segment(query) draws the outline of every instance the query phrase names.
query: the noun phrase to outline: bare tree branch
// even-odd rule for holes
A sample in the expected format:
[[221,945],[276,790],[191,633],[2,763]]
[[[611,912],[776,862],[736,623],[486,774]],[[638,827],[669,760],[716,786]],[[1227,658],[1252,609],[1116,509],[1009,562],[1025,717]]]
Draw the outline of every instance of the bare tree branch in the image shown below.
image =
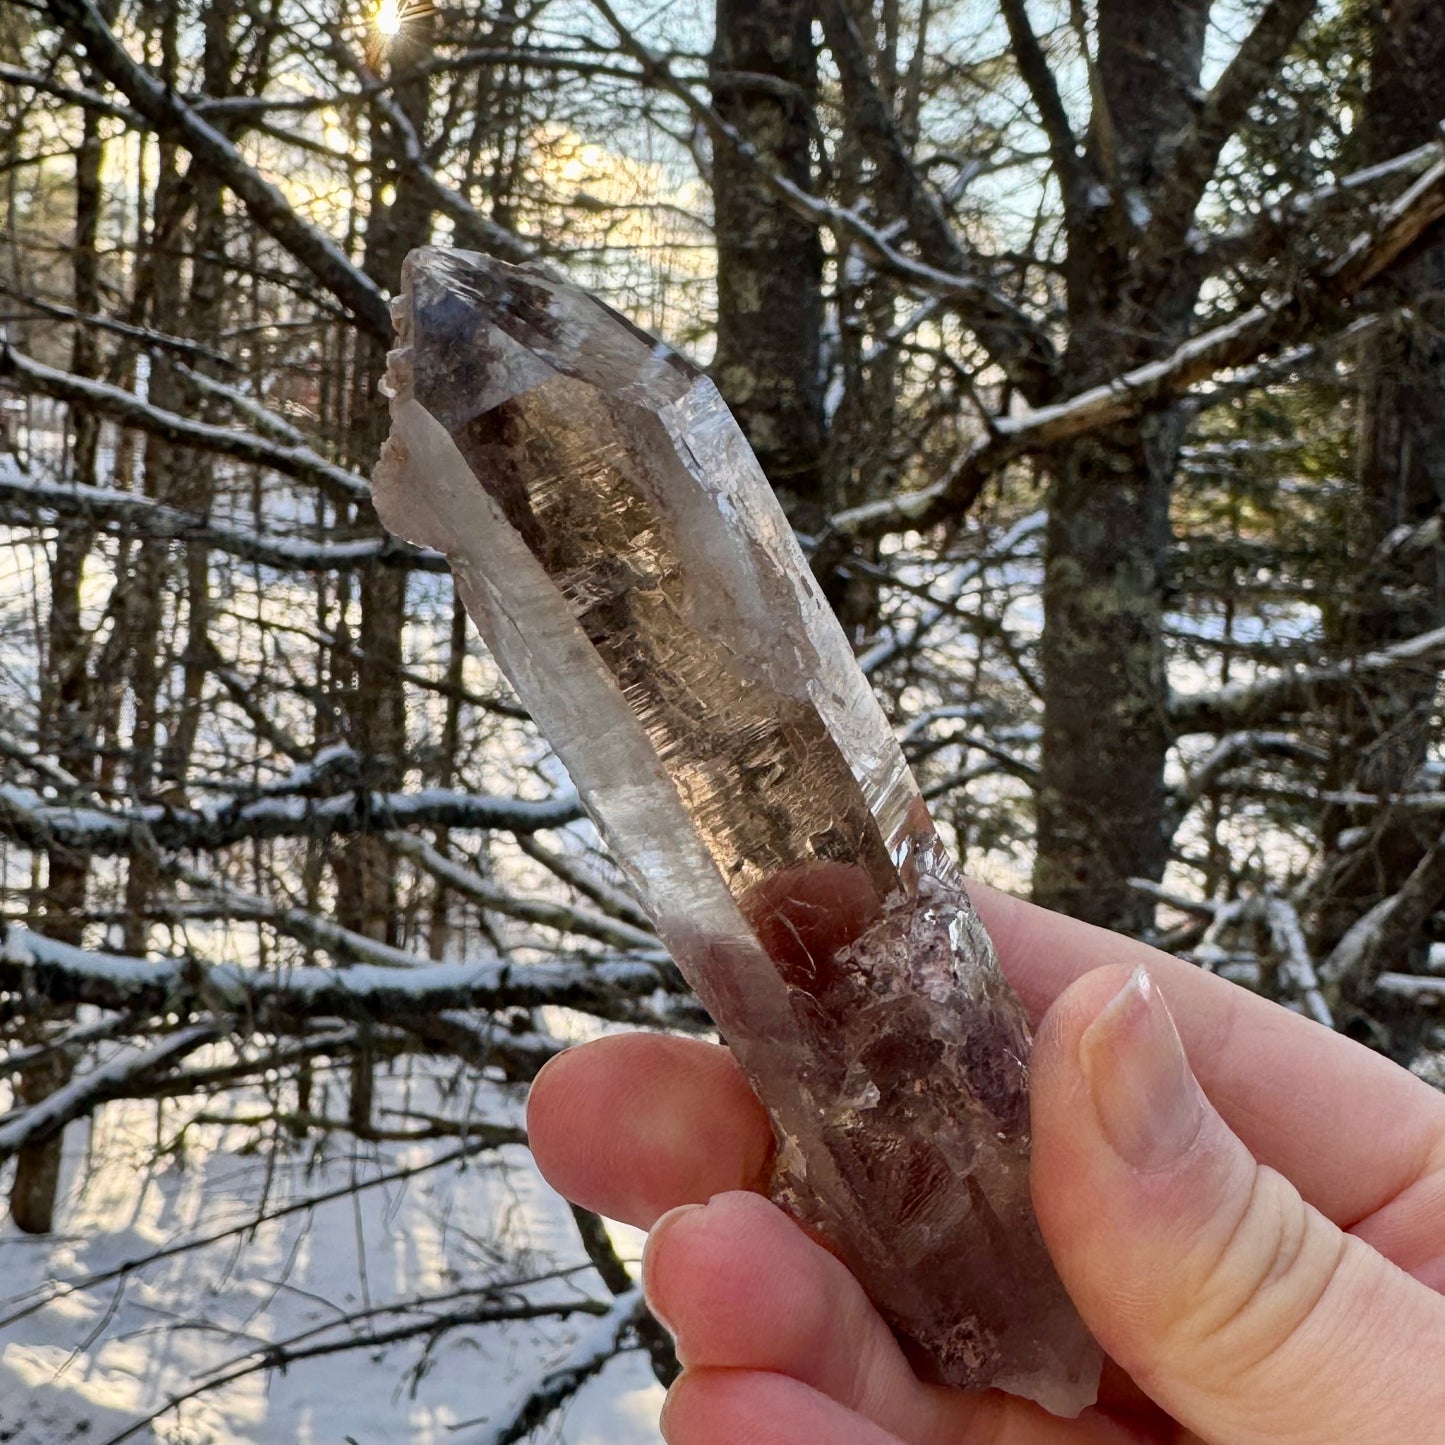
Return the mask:
[[[978,266],[965,250],[937,198],[918,171],[872,74],[867,53],[846,0],[824,0],[821,11],[824,35],[838,67],[851,123],[878,173],[881,188],[891,194],[923,261],[938,271],[959,276],[977,276]],[[1047,399],[1053,388],[1059,358],[1045,330],[979,278],[980,290],[967,318],[987,351],[1019,385],[1022,392],[1035,402]]]
[[1392,265],[1423,242],[1445,217],[1445,160],[1440,160],[1395,201],[1384,209],[1374,225],[1356,238],[1343,257],[1326,273],[1333,290],[1344,295],[1349,295],[1377,278]]
[[0,926],[0,990],[29,991],[54,1003],[88,1003],[102,1008],[178,1014],[221,1015],[252,1021],[254,1027],[285,1032],[298,1021],[330,1017],[401,1025],[449,1010],[567,1007],[603,1018],[634,1018],[630,1004],[662,989],[683,991],[677,972],[665,961],[601,960],[594,963],[523,966],[492,960],[476,963],[428,963],[413,954],[411,968],[359,964],[343,968],[304,966],[269,972],[227,964],[208,965],[192,956],[155,960],[91,952],[16,926]]
[[1137,264],[1146,292],[1162,283],[1173,254],[1181,246],[1223,150],[1246,116],[1249,108],[1264,93],[1306,21],[1318,7],[1318,0],[1271,0],[1200,107],[1193,124],[1174,151],[1163,190],[1156,201]]
[[240,800],[198,809],[150,805],[121,810],[53,805],[26,789],[0,783],[0,833],[30,847],[55,847],[111,857],[145,845],[174,850],[220,849],[241,842],[290,837],[324,838],[342,834],[415,826],[530,832],[578,820],[583,814],[574,794],[538,803],[437,789],[412,794],[359,791],[322,799],[288,796]]
[[[212,1023],[192,1025],[166,1037],[149,1048],[130,1049],[66,1083],[39,1102],[0,1124],[0,1160],[8,1159],[22,1147],[54,1136],[69,1122],[88,1115],[102,1103],[131,1095],[137,1088],[220,1035],[218,1026]],[[0,964],[0,975],[8,965],[12,938],[6,938],[6,964]]]
[[164,439],[264,467],[315,486],[331,498],[369,504],[370,488],[365,479],[331,462],[307,446],[286,446],[247,432],[192,419],[144,402],[128,390],[52,368],[18,351],[0,335],[0,377],[12,377],[22,390],[52,397]]
[[372,281],[350,260],[330,236],[298,215],[279,190],[251,167],[231,142],[131,57],[91,0],[46,0],[46,9],[76,40],[97,72],[108,80],[155,129],[178,142],[227,185],[257,224],[297,260],[374,336],[389,341],[392,330],[387,302]]
[[1275,676],[1206,693],[1174,696],[1169,703],[1169,720],[1175,734],[1222,733],[1259,727],[1317,705],[1322,696],[1349,686],[1359,675],[1422,666],[1434,669],[1445,654],[1445,629],[1438,629],[1343,663],[1314,667],[1299,667]]
[[339,1187],[319,1192],[261,1212],[239,1224],[196,1235],[98,1271],[69,1278],[47,1280],[7,1314],[0,1317],[0,1330],[8,1328],[59,1300],[125,1278],[152,1265],[244,1235],[251,1235],[267,1224],[301,1214],[309,1213],[326,1204],[351,1197],[364,1190],[405,1182],[451,1164],[463,1162],[495,1146],[490,1139],[476,1139],[464,1143],[417,1164],[404,1165],[358,1179],[350,1179]]
[[1288,975],[1291,990],[1309,1017],[1326,1028],[1334,1028],[1334,1018],[1320,986],[1304,935],[1298,912],[1286,898],[1275,895],[1266,899],[1266,915],[1274,948],[1284,961],[1284,968]]
[[[108,1437],[102,1445],[120,1445],[178,1406],[260,1371],[283,1370],[302,1361],[357,1350],[375,1351],[392,1344],[420,1337],[435,1337],[447,1331],[469,1325],[567,1317],[578,1314],[598,1316],[606,1322],[617,1309],[584,1298],[538,1303],[507,1303],[486,1292],[481,1301],[469,1307],[427,1317],[381,1330],[353,1331],[341,1338],[305,1346],[283,1342],[256,1347],[240,1362],[221,1367],[189,1389],[172,1395],[154,1410],[121,1431]],[[562,1398],[566,1398],[588,1377],[584,1375]],[[360,1311],[358,1318],[378,1311]],[[589,1374],[606,1362],[603,1358]]]
[[885,228],[874,225],[859,214],[804,191],[766,165],[748,141],[684,81],[675,76],[664,57],[644,46],[619,18],[607,0],[592,0],[593,5],[612,27],[623,47],[634,56],[654,83],[679,98],[717,144],[729,145],[757,168],[760,177],[787,207],[797,214],[848,239],[869,260],[910,287],[945,300],[980,336],[993,335],[1008,347],[1025,338],[1017,354],[1026,356],[1038,336],[1040,346],[1047,347],[1030,314],[973,272],[953,272],[930,261],[915,259],[899,250]]
[[609,1310],[590,1329],[580,1335],[563,1363],[549,1372],[520,1402],[509,1408],[497,1425],[465,1438],[465,1445],[514,1445],[540,1425],[620,1352],[625,1335],[636,1330],[640,1321],[646,1317],[646,1305],[639,1289],[635,1288],[615,1297]]
[[1067,220],[1076,225],[1080,212],[1089,205],[1090,175],[1080,155],[1078,140],[1067,117],[1052,69],[1028,17],[1026,0],[1001,0],[1001,6],[1019,68],[1038,112],[1048,141],[1050,158],[1059,179]]
[[397,851],[417,863],[436,879],[484,909],[572,934],[595,939],[620,949],[659,951],[663,946],[653,932],[584,909],[540,899],[518,897],[438,852],[426,842],[409,834],[393,833],[388,838]]
[[830,526],[839,535],[874,538],[901,530],[920,530],[959,516],[976,500],[987,480],[1015,459],[1099,430],[1180,397],[1190,388],[1333,319],[1341,326],[1349,325],[1349,307],[1357,292],[1419,244],[1445,217],[1445,161],[1432,168],[1385,210],[1344,252],[1304,278],[1294,290],[1188,339],[1170,355],[1053,405],[998,419],[988,435],[957,460],[939,482],[916,492],[853,508],[835,515]]
[[580,861],[569,854],[546,847],[532,834],[518,835],[518,845],[526,855],[538,862],[569,886],[599,905],[610,916],[619,918],[639,928],[650,929],[652,924],[630,893],[599,878]]
[[461,194],[446,184],[427,163],[414,127],[401,109],[383,91],[377,90],[372,102],[384,116],[401,146],[401,162],[421,186],[435,209],[452,220],[456,228],[456,241],[461,245],[484,250],[502,259],[516,263],[534,259],[538,253],[537,246],[483,215]]
[[1421,926],[1445,898],[1445,841],[1437,841],[1421,858],[1398,891],[1380,901],[1351,926],[1319,968],[1320,977],[1329,988],[1357,998],[1373,989],[1384,962],[1401,957]]
[[48,76],[34,73],[14,65],[0,64],[0,82],[32,90],[120,121],[129,126],[144,130],[149,128],[145,118],[138,112],[89,90],[66,85]]
[[148,351],[162,351],[172,355],[211,362],[221,369],[234,373],[240,370],[234,358],[208,345],[105,316],[82,312],[76,309],[35,295],[0,280],[0,295],[8,296],[43,315],[119,335],[138,342]]
[[[604,1220],[593,1212],[571,1203],[570,1209],[586,1254],[605,1285],[615,1298],[630,1293],[635,1287],[631,1273],[614,1248]],[[639,1339],[651,1358],[655,1378],[666,1388],[671,1386],[681,1370],[670,1334],[645,1306],[634,1319]]]
[[1380,973],[1375,982],[1376,989],[1380,994],[1407,1000],[1413,1003],[1424,1003],[1439,1007],[1445,1004],[1445,977],[1414,975],[1391,972]]
[[374,565],[446,574],[447,561],[438,553],[415,547],[388,534],[349,541],[323,542],[227,527],[197,514],[164,505],[138,493],[40,479],[0,463],[0,524],[42,526],[52,517],[82,520],[134,536],[205,543],[212,551],[282,572],[344,571]]

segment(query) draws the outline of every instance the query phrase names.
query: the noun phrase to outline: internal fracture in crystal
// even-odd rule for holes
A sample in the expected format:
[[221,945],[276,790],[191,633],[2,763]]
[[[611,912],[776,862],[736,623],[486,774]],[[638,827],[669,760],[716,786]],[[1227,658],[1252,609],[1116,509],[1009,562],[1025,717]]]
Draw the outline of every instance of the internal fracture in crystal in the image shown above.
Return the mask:
[[1033,1214],[1028,1187],[1027,1025],[888,726],[742,434],[709,379],[596,299],[545,274],[472,253],[427,248],[409,256],[395,313],[400,338],[387,377],[394,426],[373,481],[377,511],[391,532],[447,554],[461,595],[496,659],[575,780],[587,810],[768,1110],[779,1142],[772,1195],[847,1262],[924,1372],[961,1387],[998,1386],[1070,1415],[1094,1401],[1100,1358],[1051,1266]]

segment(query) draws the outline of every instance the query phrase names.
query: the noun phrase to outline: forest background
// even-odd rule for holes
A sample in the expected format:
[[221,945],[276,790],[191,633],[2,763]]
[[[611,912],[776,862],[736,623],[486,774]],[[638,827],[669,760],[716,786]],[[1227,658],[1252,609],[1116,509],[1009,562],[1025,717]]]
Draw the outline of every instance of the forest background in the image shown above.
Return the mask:
[[552,760],[467,624],[441,559],[384,536],[365,481],[384,434],[388,301],[408,249],[432,241],[553,266],[710,367],[776,487],[948,836],[975,875],[1174,951],[1357,1038],[1445,1087],[1445,771],[1438,692],[1445,631],[1445,6],[1426,0],[721,0],[713,8],[599,1],[2,0],[0,14],[0,1020],[8,1094],[0,1424],[37,1440],[646,1440],[670,1354],[634,1289],[635,1239],[546,1196],[527,1163],[519,1088],[565,1042],[610,1027],[706,1028]]

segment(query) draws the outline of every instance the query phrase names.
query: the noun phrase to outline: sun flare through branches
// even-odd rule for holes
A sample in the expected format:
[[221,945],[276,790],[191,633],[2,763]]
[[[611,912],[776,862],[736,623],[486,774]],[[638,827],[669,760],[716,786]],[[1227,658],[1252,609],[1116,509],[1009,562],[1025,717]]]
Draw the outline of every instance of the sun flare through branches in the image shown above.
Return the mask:
[[404,17],[404,5],[401,0],[378,0],[372,20],[373,28],[378,37],[388,41],[398,35],[402,28]]

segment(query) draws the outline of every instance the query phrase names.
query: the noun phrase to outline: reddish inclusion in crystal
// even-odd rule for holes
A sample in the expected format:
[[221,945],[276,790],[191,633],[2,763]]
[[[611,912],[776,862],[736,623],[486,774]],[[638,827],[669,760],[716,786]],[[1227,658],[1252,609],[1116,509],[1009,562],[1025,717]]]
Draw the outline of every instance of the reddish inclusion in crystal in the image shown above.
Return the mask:
[[822,998],[835,991],[845,978],[834,965],[837,953],[857,940],[880,916],[883,904],[868,873],[858,865],[819,859],[787,870],[758,883],[739,901],[742,910],[788,985]]

